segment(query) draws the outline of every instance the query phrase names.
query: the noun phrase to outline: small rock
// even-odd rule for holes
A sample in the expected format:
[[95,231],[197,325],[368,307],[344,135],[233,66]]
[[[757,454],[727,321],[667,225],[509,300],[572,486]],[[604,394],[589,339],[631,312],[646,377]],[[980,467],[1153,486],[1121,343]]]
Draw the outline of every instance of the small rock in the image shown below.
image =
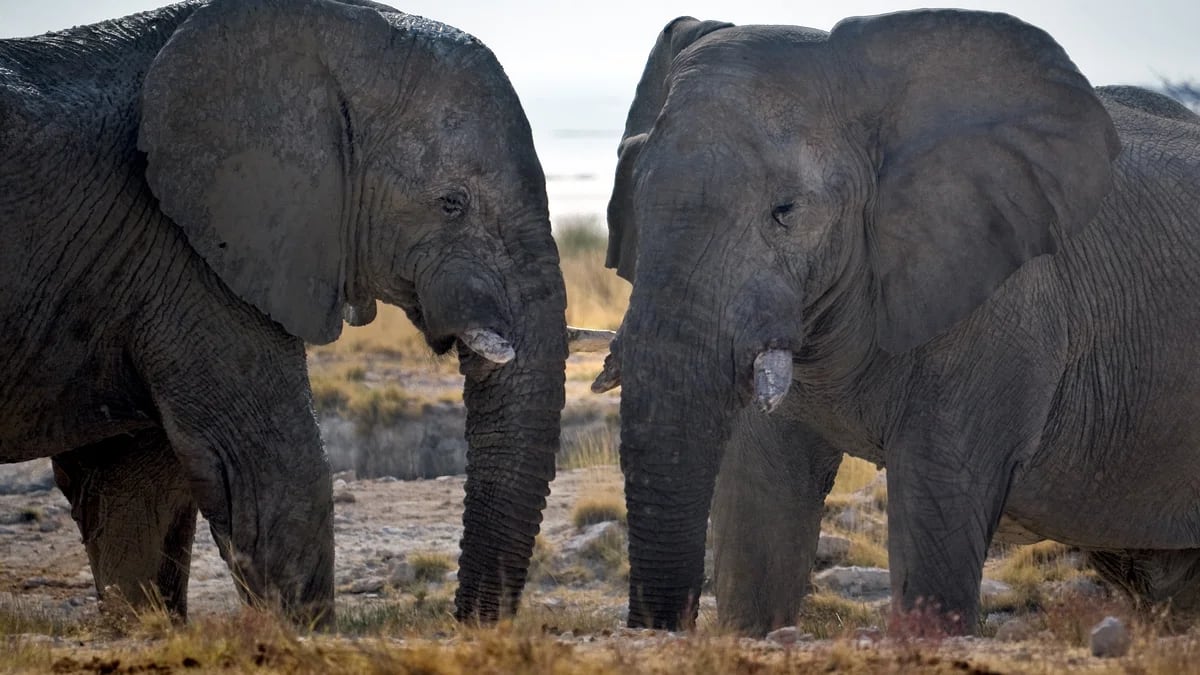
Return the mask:
[[359,594],[378,593],[382,591],[385,584],[384,579],[380,577],[368,577],[353,581],[346,590],[347,593],[354,594]]
[[770,632],[764,637],[768,641],[784,645],[791,645],[803,641],[811,641],[814,635],[807,633],[801,633],[796,626],[788,626]]
[[816,550],[816,563],[818,567],[827,567],[845,562],[850,550],[851,544],[850,539],[843,537],[821,533],[819,538]]
[[388,575],[388,582],[394,586],[400,586],[412,583],[415,579],[415,574],[411,565],[404,558],[393,562]]
[[382,534],[392,536],[403,535],[405,531],[400,528],[392,526],[384,526],[381,530]]
[[621,525],[614,521],[607,521],[587,526],[582,533],[570,539],[562,545],[561,551],[566,554],[576,554],[585,550],[593,543],[602,539],[613,531],[620,531]]
[[1091,652],[1093,656],[1102,658],[1119,657],[1123,656],[1128,652],[1131,642],[1131,638],[1129,630],[1121,620],[1112,616],[1108,616],[1091,629],[1090,637]]
[[815,585],[843,596],[861,599],[884,598],[890,596],[890,574],[887,569],[850,566],[848,567],[833,567],[815,575],[813,579]]
[[452,479],[453,477],[454,476],[445,475],[435,478],[435,481],[440,482],[444,482]]
[[1012,587],[1004,582],[991,579],[983,579],[981,583],[980,592],[982,598],[990,598],[1005,595],[1012,592]]
[[57,531],[60,527],[60,522],[56,519],[45,519],[39,524],[38,529],[41,532],[45,533]]
[[861,518],[857,509],[853,507],[844,509],[834,517],[834,523],[840,528],[844,530],[853,532],[858,530]]
[[544,607],[553,611],[559,610],[564,608],[566,603],[563,599],[556,597],[552,597],[541,601]]
[[333,481],[332,487],[335,490],[343,489],[347,487],[347,482],[342,479],[337,479]]
[[394,476],[387,475],[381,476],[376,479],[376,483],[386,483],[397,482],[399,479]]
[[355,495],[347,490],[342,490],[334,493],[333,498],[333,503],[354,503],[357,501]]
[[336,481],[341,480],[347,482],[347,483],[356,481],[357,478],[355,470],[351,469],[349,470],[345,470],[334,473],[332,477],[336,484]]
[[1033,638],[1036,634],[1036,628],[1026,619],[1018,617],[1013,617],[1001,623],[995,634],[995,639],[999,641],[1010,642],[1026,641]]

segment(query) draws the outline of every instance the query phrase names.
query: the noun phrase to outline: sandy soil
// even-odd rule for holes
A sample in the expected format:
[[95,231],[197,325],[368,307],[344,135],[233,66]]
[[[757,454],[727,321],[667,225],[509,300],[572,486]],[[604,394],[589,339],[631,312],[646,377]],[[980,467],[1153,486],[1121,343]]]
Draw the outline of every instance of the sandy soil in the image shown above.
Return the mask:
[[[335,479],[335,512],[336,582],[341,592],[339,605],[379,597],[376,592],[353,592],[356,583],[370,589],[373,579],[386,579],[395,562],[415,553],[443,553],[456,560],[460,535],[464,476],[449,476],[427,480],[401,481],[389,478],[345,481],[346,475]],[[25,603],[85,617],[96,612],[96,594],[84,549],[64,496],[56,489],[0,496],[0,566],[0,599],[7,593]],[[201,520],[194,548],[188,600],[192,614],[231,611],[239,601],[226,565],[220,558],[205,521]],[[568,520],[578,494],[603,482],[616,486],[616,468],[562,470],[554,482],[544,515],[543,533],[555,551],[578,533]]]

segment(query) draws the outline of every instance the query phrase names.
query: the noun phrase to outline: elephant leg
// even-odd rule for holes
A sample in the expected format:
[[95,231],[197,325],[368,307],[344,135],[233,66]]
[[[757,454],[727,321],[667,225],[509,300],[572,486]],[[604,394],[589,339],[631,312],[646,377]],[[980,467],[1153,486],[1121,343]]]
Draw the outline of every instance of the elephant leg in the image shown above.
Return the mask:
[[1200,549],[1182,549],[1178,550],[1091,550],[1086,552],[1088,562],[1104,580],[1128,594],[1135,602],[1152,606],[1169,605],[1172,610],[1187,613],[1200,612]]
[[190,336],[167,335],[160,351],[144,351],[146,378],[167,435],[190,481],[193,496],[210,526],[216,543],[235,578],[235,583],[245,602],[279,610],[303,626],[326,625],[333,619],[333,515],[331,474],[312,409],[302,342],[284,334],[265,330],[257,335],[240,336],[232,327],[227,334],[220,325],[200,324]]
[[[983,451],[968,459],[967,453],[931,452],[935,443],[924,441],[916,443],[899,441],[887,467],[890,578],[892,587],[893,632],[904,634],[955,634],[977,630],[982,570],[990,541],[998,525],[1010,483],[1013,467],[982,459],[990,454]],[[939,437],[955,441],[950,432]]]
[[135,609],[160,602],[167,611],[181,619],[186,618],[189,565],[197,511],[186,476],[162,430],[149,430],[130,435],[117,436],[55,456],[52,461],[56,483],[71,504],[73,517],[82,534],[100,599],[110,599],[115,591]]
[[824,499],[831,487],[843,454],[802,424],[748,409],[737,418],[716,479],[711,518],[714,536],[714,581],[720,624],[743,634],[760,635],[776,628],[795,623],[803,597],[807,592],[819,534]]

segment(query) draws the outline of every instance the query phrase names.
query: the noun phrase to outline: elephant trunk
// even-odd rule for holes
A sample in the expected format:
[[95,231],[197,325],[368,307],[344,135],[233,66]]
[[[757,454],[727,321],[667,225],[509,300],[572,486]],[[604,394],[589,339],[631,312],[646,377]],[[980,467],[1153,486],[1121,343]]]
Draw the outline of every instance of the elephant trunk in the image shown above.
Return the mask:
[[546,240],[533,247],[528,242],[514,246],[514,250],[550,251],[535,259],[517,261],[523,276],[509,286],[512,304],[522,310],[505,337],[512,347],[512,358],[503,364],[477,351],[478,345],[458,344],[461,369],[465,376],[464,401],[467,409],[466,436],[468,443],[466,491],[455,616],[462,621],[492,622],[515,612],[523,589],[550,482],[555,475],[555,456],[559,446],[561,413],[564,403],[566,345],[565,292],[548,223],[536,235]]
[[[678,304],[664,303],[661,298],[641,302],[637,286],[622,328],[621,344],[622,400],[621,463],[625,478],[629,531],[630,581],[629,626],[674,629],[691,626],[696,616],[702,582],[707,522],[721,451],[730,433],[734,402],[734,369],[730,346],[705,327],[695,325],[695,315],[661,310]],[[695,339],[684,343],[686,335]]]

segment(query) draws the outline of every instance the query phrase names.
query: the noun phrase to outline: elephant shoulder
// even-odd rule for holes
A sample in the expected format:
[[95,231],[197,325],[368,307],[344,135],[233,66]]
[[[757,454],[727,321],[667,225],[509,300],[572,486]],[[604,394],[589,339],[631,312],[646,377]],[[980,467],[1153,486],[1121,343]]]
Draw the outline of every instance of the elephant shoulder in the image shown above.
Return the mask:
[[1140,87],[1123,85],[1096,87],[1096,93],[1107,108],[1111,109],[1114,105],[1118,105],[1162,118],[1200,124],[1200,116],[1176,100],[1164,94]]

